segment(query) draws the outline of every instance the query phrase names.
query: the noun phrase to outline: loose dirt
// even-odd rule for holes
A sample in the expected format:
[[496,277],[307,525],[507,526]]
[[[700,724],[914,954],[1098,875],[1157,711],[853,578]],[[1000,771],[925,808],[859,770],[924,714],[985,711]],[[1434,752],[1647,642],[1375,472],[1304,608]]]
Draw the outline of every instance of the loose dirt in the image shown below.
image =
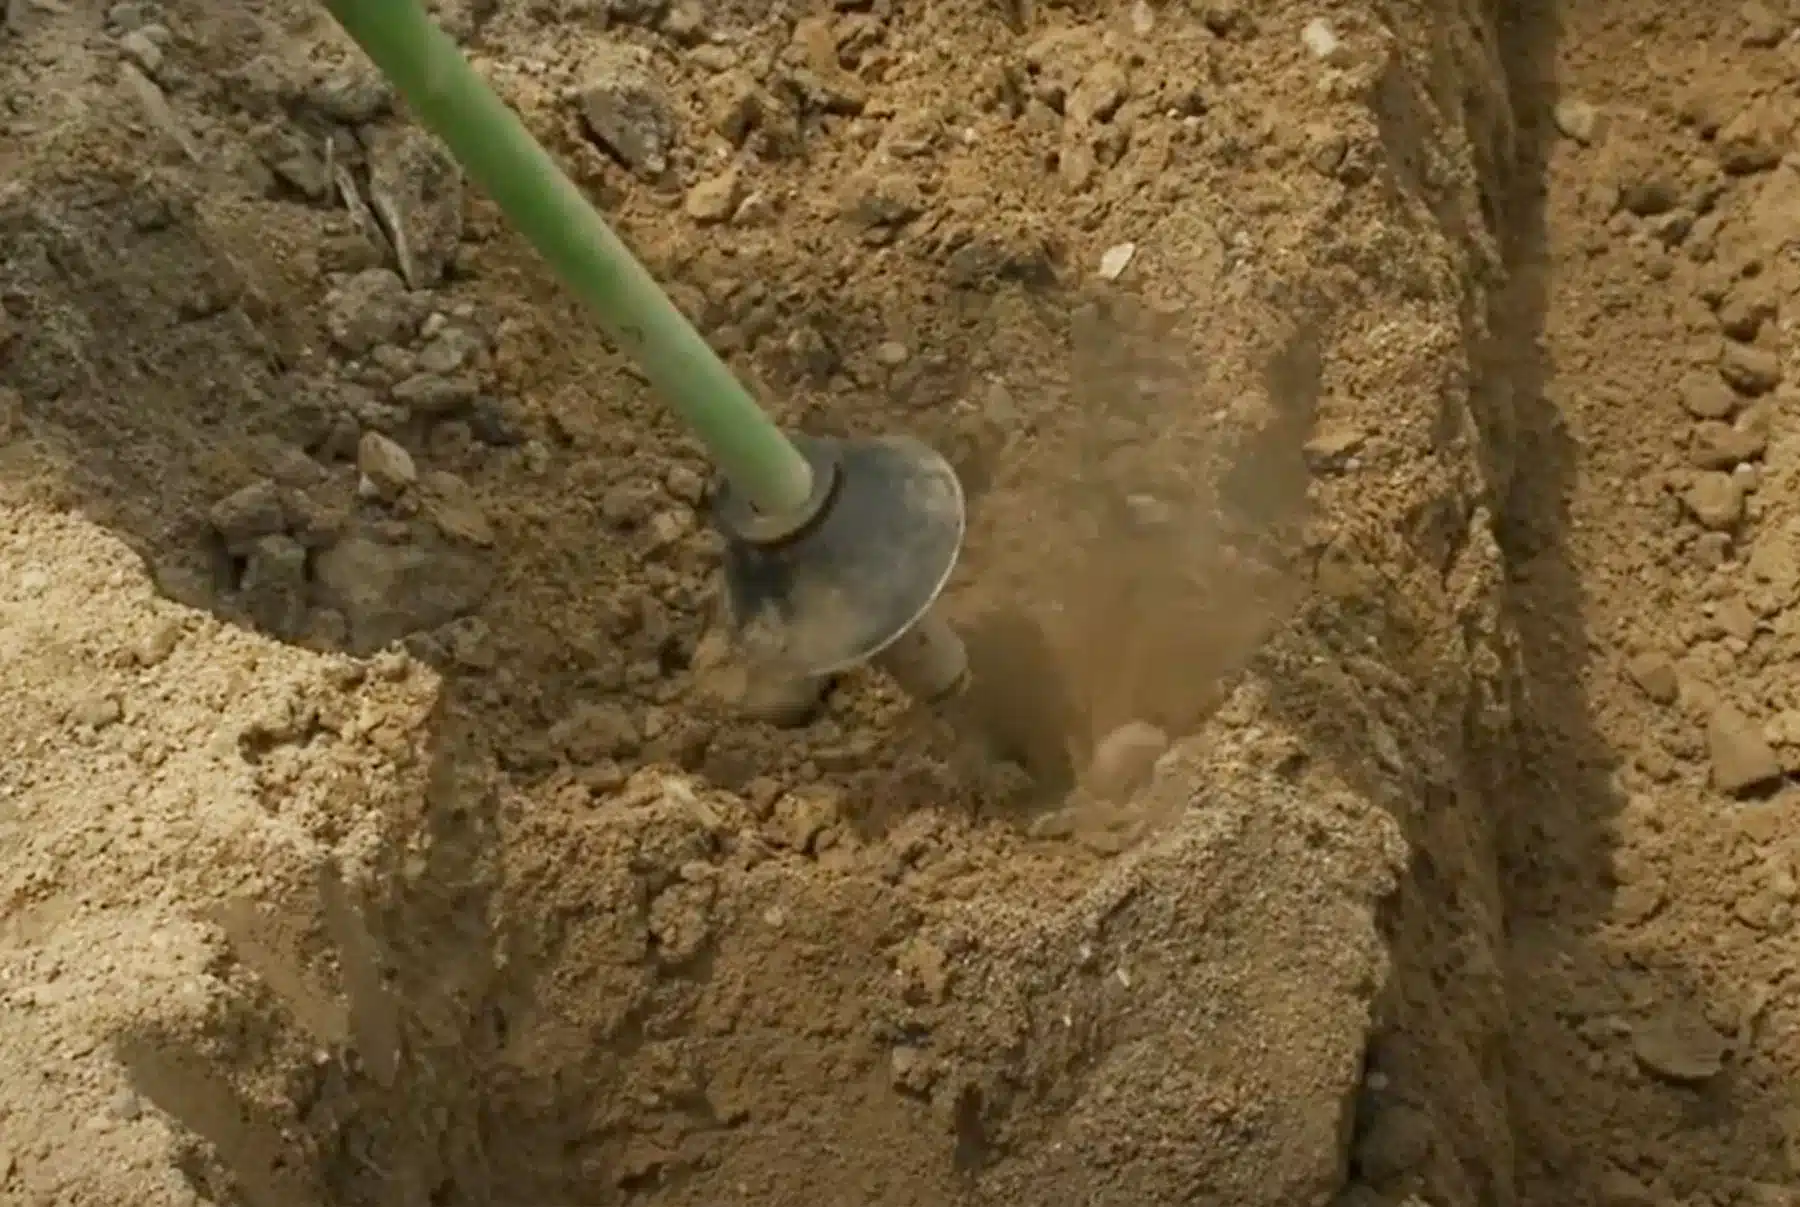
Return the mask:
[[820,699],[752,700],[724,628],[704,454],[313,5],[10,0],[1,23],[0,376],[0,1201],[51,1205],[794,1204],[1782,1204],[1800,1191],[1800,1009],[1793,1000],[1800,702],[1785,670],[1800,632],[1800,463],[1787,310],[1800,283],[1795,14],[1768,0],[1687,16],[1619,3],[866,1],[774,7],[717,0],[440,0],[436,15],[784,424],[824,434],[910,433],[952,457],[973,500],[970,541],[949,602],[980,669],[977,706],[1016,763],[978,764],[874,675],[849,675]]

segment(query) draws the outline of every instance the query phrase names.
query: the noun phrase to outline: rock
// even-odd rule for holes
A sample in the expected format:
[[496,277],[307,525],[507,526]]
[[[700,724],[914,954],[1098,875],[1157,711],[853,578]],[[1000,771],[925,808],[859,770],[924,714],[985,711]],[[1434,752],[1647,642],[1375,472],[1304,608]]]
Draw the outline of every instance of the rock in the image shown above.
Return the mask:
[[363,536],[352,536],[320,554],[315,560],[314,585],[319,603],[344,615],[351,652],[365,655],[416,631],[436,628],[473,611],[485,598],[491,581],[487,563],[475,556],[451,551],[387,545]]
[[617,704],[597,702],[582,706],[552,727],[550,735],[553,745],[574,764],[588,765],[634,753],[641,746],[642,736],[631,714]]
[[184,628],[179,622],[169,618],[163,618],[154,622],[132,650],[133,657],[137,664],[144,667],[151,667],[159,665],[171,656],[184,635]]
[[1679,683],[1674,666],[1667,656],[1656,652],[1645,652],[1634,656],[1627,664],[1627,674],[1636,685],[1653,701],[1660,704],[1671,704],[1676,700],[1679,690]]
[[1341,67],[1347,65],[1349,56],[1347,50],[1330,22],[1323,18],[1314,18],[1303,27],[1301,34],[1302,45],[1316,59],[1328,65]]
[[1730,705],[1720,705],[1713,712],[1707,726],[1707,745],[1711,766],[1711,778],[1715,789],[1736,796],[1782,778],[1782,767],[1775,753],[1760,729],[1742,713]]
[[1137,250],[1136,243],[1126,242],[1109,247],[1101,257],[1098,274],[1103,281],[1115,281],[1124,273],[1134,257]]
[[[479,353],[482,345],[476,337],[459,327],[448,327],[432,336],[419,353],[416,366],[426,374],[444,375],[455,373]],[[469,383],[472,391],[474,383]]]
[[208,521],[232,553],[242,555],[257,539],[285,531],[287,519],[280,489],[272,479],[259,479],[215,503],[208,513]]
[[271,535],[258,540],[250,552],[240,587],[242,603],[255,624],[272,635],[289,640],[296,638],[304,631],[307,611],[307,551],[299,542],[286,535]]
[[1741,403],[1738,396],[1718,374],[1697,372],[1685,377],[1680,386],[1680,401],[1689,414],[1698,419],[1717,420],[1727,419],[1735,413]]
[[1728,532],[1735,528],[1743,518],[1745,506],[1744,486],[1734,475],[1717,471],[1708,471],[1698,475],[1693,483],[1682,496],[1683,503],[1694,517],[1703,527],[1716,532]]
[[1082,125],[1109,121],[1123,104],[1129,94],[1129,81],[1123,68],[1116,62],[1103,60],[1088,71],[1070,94],[1066,103],[1065,112],[1069,120]]
[[1756,425],[1737,426],[1710,421],[1695,426],[1692,447],[1694,463],[1701,469],[1723,471],[1760,458],[1767,449],[1767,434],[1761,427]]
[[1679,204],[1681,193],[1677,180],[1659,165],[1655,165],[1632,178],[1621,182],[1619,188],[1619,206],[1636,216],[1648,218],[1668,213]]
[[394,440],[378,432],[364,432],[358,445],[357,466],[369,491],[385,500],[393,500],[418,482],[418,472],[411,454]]
[[1632,1041],[1634,1055],[1645,1070],[1661,1078],[1683,1084],[1697,1084],[1709,1080],[1723,1069],[1726,1041],[1695,1008],[1665,1005],[1633,1030]]
[[1728,340],[1723,346],[1719,363],[1720,375],[1734,389],[1747,396],[1758,396],[1773,390],[1781,381],[1780,359],[1775,352],[1757,345]]
[[451,539],[481,547],[492,546],[495,538],[492,527],[479,500],[468,483],[455,474],[439,471],[424,474],[422,482],[426,499],[426,512],[438,529]]
[[392,93],[385,79],[371,66],[360,62],[331,72],[315,83],[306,93],[306,105],[332,122],[348,126],[359,126],[368,124],[388,111],[392,101]]
[[590,134],[630,169],[648,177],[660,176],[668,168],[668,155],[674,143],[677,129],[672,109],[662,87],[651,72],[649,55],[636,47],[615,43],[601,43],[590,63],[577,93],[581,117]]
[[1778,165],[1792,127],[1775,108],[1757,102],[1742,110],[1723,126],[1716,136],[1715,147],[1720,165],[1729,175],[1742,176],[1766,171]]
[[409,122],[369,133],[369,199],[393,247],[405,283],[415,290],[438,286],[455,257],[463,228],[463,194],[461,169],[436,138]]
[[1775,300],[1768,292],[1745,285],[1735,289],[1720,303],[1717,315],[1723,333],[1731,340],[1747,343],[1753,341],[1764,325],[1776,316],[1777,308]]
[[421,372],[410,376],[396,384],[390,393],[394,401],[415,415],[431,418],[440,418],[470,407],[478,397],[478,387],[471,378],[456,376],[444,376],[434,372]]
[[1584,145],[1591,145],[1598,138],[1600,131],[1600,114],[1595,106],[1584,100],[1570,98],[1559,101],[1553,109],[1553,119],[1558,129],[1564,136]]
[[1149,781],[1156,761],[1170,747],[1169,737],[1160,729],[1142,720],[1135,720],[1115,728],[1097,743],[1083,779],[1088,791],[1101,800],[1123,803],[1127,801]]
[[737,168],[733,167],[693,186],[688,192],[684,202],[684,210],[690,218],[704,225],[721,223],[730,220],[742,198],[742,185],[741,176]]
[[1741,38],[1742,45],[1753,48],[1767,48],[1777,46],[1787,34],[1787,23],[1760,0],[1749,0],[1738,10],[1742,27]]
[[1434,1129],[1429,1115],[1408,1103],[1392,1103],[1375,1110],[1363,1129],[1356,1143],[1354,1155],[1358,1172],[1373,1186],[1385,1185],[1424,1165],[1430,1157],[1434,1144]]
[[341,349],[354,355],[365,354],[378,345],[394,342],[411,326],[412,307],[405,282],[396,273],[384,268],[371,268],[355,274],[326,295],[326,326],[331,339]]
[[93,731],[99,731],[119,722],[123,716],[122,706],[116,697],[107,692],[97,692],[88,695],[77,701],[71,710],[70,719],[76,726]]

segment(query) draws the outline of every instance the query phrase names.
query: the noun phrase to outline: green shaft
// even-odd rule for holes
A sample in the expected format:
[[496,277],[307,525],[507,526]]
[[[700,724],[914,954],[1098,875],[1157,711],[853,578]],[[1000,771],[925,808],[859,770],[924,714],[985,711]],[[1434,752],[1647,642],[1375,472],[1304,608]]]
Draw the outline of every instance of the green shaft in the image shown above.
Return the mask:
[[402,95],[421,122],[446,143],[471,178],[485,190],[567,284],[588,303],[613,341],[639,364],[657,390],[684,419],[734,487],[766,515],[788,514],[805,507],[812,485],[808,464],[572,183],[415,0],[325,0],[329,11]]

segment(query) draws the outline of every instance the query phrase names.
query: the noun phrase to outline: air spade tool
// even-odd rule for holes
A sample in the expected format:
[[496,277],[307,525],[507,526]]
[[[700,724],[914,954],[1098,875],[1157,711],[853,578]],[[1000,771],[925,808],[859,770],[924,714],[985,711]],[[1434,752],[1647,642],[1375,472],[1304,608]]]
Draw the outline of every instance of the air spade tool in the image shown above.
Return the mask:
[[962,548],[966,517],[965,497],[954,471],[937,452],[909,438],[838,439],[790,437],[776,426],[588,202],[416,0],[325,0],[328,10],[404,98],[418,120],[438,137],[568,286],[586,302],[616,347],[635,360],[654,388],[708,450],[721,476],[712,519],[725,538],[724,574],[733,620],[742,649],[760,673],[814,681],[872,660],[916,701],[951,713],[970,677],[965,646],[936,607]]

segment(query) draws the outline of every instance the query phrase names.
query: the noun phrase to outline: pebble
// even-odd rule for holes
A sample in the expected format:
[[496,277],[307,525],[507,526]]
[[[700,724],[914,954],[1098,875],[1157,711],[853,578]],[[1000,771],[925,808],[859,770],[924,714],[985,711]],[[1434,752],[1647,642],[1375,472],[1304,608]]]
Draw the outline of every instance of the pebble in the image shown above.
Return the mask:
[[432,471],[423,476],[422,483],[426,497],[426,510],[433,523],[448,537],[480,547],[488,547],[494,543],[495,533],[480,501],[469,484],[457,475],[442,471]]
[[287,519],[279,488],[275,482],[266,478],[257,480],[216,502],[208,511],[208,522],[233,553],[240,553],[256,540],[285,530]]
[[1740,406],[1738,396],[1726,384],[1720,375],[1709,373],[1695,373],[1685,377],[1680,386],[1680,401],[1687,412],[1697,419],[1720,420],[1730,418]]
[[364,432],[358,446],[357,467],[370,491],[381,498],[391,501],[418,482],[418,471],[411,454],[394,440],[378,432]]
[[1348,59],[1348,51],[1330,23],[1325,18],[1314,18],[1306,24],[1301,33],[1302,44],[1317,60],[1333,66],[1344,66]]
[[1781,381],[1780,361],[1776,353],[1760,346],[1729,340],[1723,345],[1719,362],[1720,375],[1732,388],[1745,395],[1758,396],[1773,390]]
[[1563,135],[1583,145],[1590,145],[1598,138],[1600,124],[1600,114],[1595,106],[1584,100],[1570,98],[1558,102],[1553,109],[1553,118],[1558,129]]
[[1742,484],[1730,474],[1718,471],[1708,471],[1699,474],[1682,496],[1686,508],[1703,527],[1716,532],[1727,532],[1735,528],[1745,515],[1745,497]]
[[634,46],[618,43],[600,43],[576,95],[580,114],[589,133],[631,169],[645,176],[660,176],[667,168],[677,128],[671,105],[660,82],[651,74],[649,54]]
[[1722,1070],[1726,1046],[1724,1038],[1695,1010],[1688,1007],[1665,1005],[1632,1030],[1633,1054],[1645,1070],[1661,1078],[1683,1084],[1697,1084],[1710,1080]]
[[737,168],[733,167],[695,185],[688,191],[684,203],[684,210],[691,219],[704,226],[726,222],[732,217],[743,195],[743,185],[741,175]]
[[1679,690],[1679,683],[1674,666],[1668,656],[1655,652],[1645,652],[1633,657],[1627,665],[1627,674],[1636,685],[1653,701],[1660,704],[1670,704],[1676,700]]
[[1101,257],[1098,274],[1102,280],[1115,281],[1124,273],[1136,254],[1136,243],[1124,242],[1108,248]]
[[1727,704],[1716,707],[1708,721],[1706,736],[1713,785],[1717,790],[1733,795],[1745,793],[1780,779],[1783,773],[1780,762],[1761,729],[1736,708]]

